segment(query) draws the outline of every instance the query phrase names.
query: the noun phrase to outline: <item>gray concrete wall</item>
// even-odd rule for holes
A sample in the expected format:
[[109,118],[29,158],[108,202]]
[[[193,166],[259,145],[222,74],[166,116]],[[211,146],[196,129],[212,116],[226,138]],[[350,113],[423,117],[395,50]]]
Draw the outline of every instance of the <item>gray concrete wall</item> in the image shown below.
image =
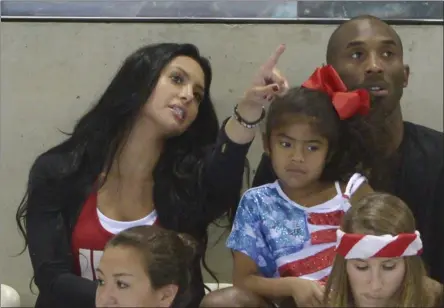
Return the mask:
[[[288,47],[279,66],[293,84],[301,83],[319,65],[323,62],[326,43],[335,26],[319,25],[211,25],[137,24],[1,23],[0,28],[1,43],[0,160],[0,202],[2,213],[0,220],[0,281],[18,289],[22,296],[23,305],[31,305],[35,299],[27,287],[32,274],[28,254],[17,257],[11,257],[19,252],[23,243],[17,232],[14,217],[17,206],[24,191],[29,166],[37,154],[60,141],[62,136],[57,129],[70,131],[76,120],[102,92],[124,57],[142,44],[166,41],[192,42],[198,45],[204,54],[210,56],[214,71],[214,81],[212,91],[216,104],[217,111],[221,119],[231,114],[233,106],[249,83],[252,75],[264,59],[283,41]],[[405,92],[403,106],[405,118],[442,131],[443,123],[443,26],[402,26],[397,28],[405,46],[405,59],[411,66],[412,75],[409,87]],[[219,274],[223,281],[229,280],[231,275],[230,253],[223,249],[223,242],[208,252],[210,264]],[[252,166],[256,167],[261,151],[260,142],[255,142],[249,154]],[[213,230],[213,242],[221,230]]]

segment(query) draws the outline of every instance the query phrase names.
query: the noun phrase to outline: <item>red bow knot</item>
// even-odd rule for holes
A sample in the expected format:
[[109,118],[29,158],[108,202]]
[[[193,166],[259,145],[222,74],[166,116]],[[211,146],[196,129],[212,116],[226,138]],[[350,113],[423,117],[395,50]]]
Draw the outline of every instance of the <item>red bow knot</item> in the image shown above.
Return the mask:
[[325,92],[331,97],[333,105],[337,112],[341,120],[343,120],[351,117],[358,113],[364,115],[368,113],[370,109],[370,96],[367,90],[361,89],[349,92],[348,93],[347,88],[337,73],[331,65],[327,65],[316,69],[309,79],[302,84],[303,87],[311,89],[318,90]]

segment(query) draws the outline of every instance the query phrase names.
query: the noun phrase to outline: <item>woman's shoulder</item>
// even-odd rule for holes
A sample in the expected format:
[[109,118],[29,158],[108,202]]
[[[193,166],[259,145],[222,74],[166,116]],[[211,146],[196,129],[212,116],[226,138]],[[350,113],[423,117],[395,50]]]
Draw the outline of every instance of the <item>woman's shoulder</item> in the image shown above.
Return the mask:
[[47,152],[38,156],[34,161],[31,167],[29,175],[29,180],[35,180],[39,179],[46,178],[51,174],[51,169],[59,164],[60,164],[61,158],[59,154],[47,153]]
[[71,155],[63,153],[46,152],[35,159],[30,172],[28,182],[28,203],[28,207],[34,207],[38,204],[37,208],[54,211],[61,211],[67,215],[70,219],[77,217],[79,206],[82,206],[91,190],[92,185],[89,177],[75,174],[77,164]]
[[74,154],[68,153],[61,153],[48,151],[42,154],[37,157],[32,165],[29,176],[30,180],[43,179],[59,179],[68,174],[73,170],[76,164],[76,158]]

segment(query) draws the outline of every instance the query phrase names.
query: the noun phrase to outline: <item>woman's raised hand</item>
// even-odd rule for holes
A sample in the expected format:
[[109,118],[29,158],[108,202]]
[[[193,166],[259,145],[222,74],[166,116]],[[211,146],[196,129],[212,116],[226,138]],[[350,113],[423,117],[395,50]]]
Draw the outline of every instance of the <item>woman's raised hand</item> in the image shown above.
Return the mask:
[[264,64],[260,68],[253,80],[251,87],[245,92],[244,103],[251,105],[256,105],[261,108],[269,105],[275,97],[283,95],[287,92],[289,87],[287,79],[282,75],[276,67],[280,57],[285,50],[285,45],[281,44]]
[[276,68],[279,58],[285,50],[285,45],[280,45],[266,62],[260,68],[256,74],[251,85],[245,93],[240,103],[235,106],[233,117],[227,123],[225,127],[226,134],[233,142],[241,144],[251,142],[254,138],[255,132],[254,128],[265,119],[266,109],[276,96],[284,95],[289,90],[288,82]]

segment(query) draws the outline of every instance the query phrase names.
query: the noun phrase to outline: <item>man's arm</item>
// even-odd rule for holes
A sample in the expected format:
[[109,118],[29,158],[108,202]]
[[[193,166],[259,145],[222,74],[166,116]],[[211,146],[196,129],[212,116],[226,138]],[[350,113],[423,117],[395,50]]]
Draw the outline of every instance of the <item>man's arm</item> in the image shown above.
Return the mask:
[[444,245],[440,243],[440,239],[444,233],[444,168],[441,168],[441,173],[435,186],[435,199],[433,212],[434,222],[433,221],[434,227],[432,232],[435,234],[436,242],[433,246],[434,250],[433,258],[431,266],[431,272],[430,274],[432,278],[438,281],[442,284],[444,284]]

